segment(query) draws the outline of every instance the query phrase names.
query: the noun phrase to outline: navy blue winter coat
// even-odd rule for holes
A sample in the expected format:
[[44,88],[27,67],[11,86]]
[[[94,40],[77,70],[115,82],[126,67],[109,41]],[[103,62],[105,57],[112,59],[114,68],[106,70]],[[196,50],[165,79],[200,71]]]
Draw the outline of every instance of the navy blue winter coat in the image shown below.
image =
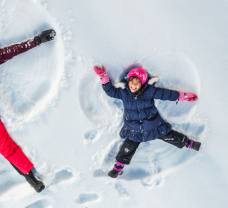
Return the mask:
[[114,87],[111,81],[106,84],[102,84],[103,88],[107,95],[114,98],[121,99],[123,103],[124,109],[124,124],[120,132],[120,136],[124,139],[128,139],[139,142],[145,142],[159,137],[165,135],[169,133],[171,129],[171,125],[167,122],[163,120],[158,111],[154,103],[154,99],[166,100],[175,101],[178,99],[179,95],[178,91],[155,87],[156,86],[147,84],[136,94],[131,93],[128,87],[124,89]]

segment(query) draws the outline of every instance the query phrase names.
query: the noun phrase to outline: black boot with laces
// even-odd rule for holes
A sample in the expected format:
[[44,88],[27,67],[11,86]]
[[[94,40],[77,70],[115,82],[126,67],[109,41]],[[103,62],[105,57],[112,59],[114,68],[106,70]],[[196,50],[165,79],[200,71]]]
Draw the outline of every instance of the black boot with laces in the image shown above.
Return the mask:
[[41,192],[45,187],[45,186],[41,180],[37,178],[32,171],[32,170],[27,174],[23,174],[26,180],[36,191],[37,192]]
[[39,44],[47,42],[53,40],[56,35],[56,34],[55,30],[51,29],[47,30],[46,30],[40,33],[39,35],[35,36],[34,40],[37,45],[39,45]]

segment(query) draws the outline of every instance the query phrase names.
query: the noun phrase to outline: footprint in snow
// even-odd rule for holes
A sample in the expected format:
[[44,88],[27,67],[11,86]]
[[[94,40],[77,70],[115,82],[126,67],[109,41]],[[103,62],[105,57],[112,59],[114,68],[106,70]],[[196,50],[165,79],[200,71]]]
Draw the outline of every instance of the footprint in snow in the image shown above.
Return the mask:
[[159,175],[153,175],[145,178],[141,181],[142,185],[146,187],[151,188],[157,187],[161,185],[163,181],[163,178]]
[[86,143],[86,144],[94,142],[96,139],[97,133],[98,133],[96,129],[92,129],[94,130],[87,131],[84,135],[84,143]]
[[96,169],[95,171],[94,169],[93,176],[96,177],[103,177],[107,176],[107,174],[104,170],[100,169]]
[[49,201],[45,199],[41,199],[41,200],[36,201],[31,204],[25,207],[28,208],[53,208],[53,207]]
[[126,188],[125,187],[124,188],[122,184],[118,183],[115,184],[115,189],[116,189],[120,197],[127,198],[129,197],[129,194]]
[[72,171],[68,169],[64,169],[60,170],[56,172],[54,177],[51,183],[51,185],[55,184],[59,184],[65,182],[66,182],[74,178],[74,175]]
[[121,175],[121,179],[127,180],[129,181],[138,179],[142,179],[147,177],[150,176],[150,172],[143,168],[131,168],[127,170],[126,170],[122,176]]
[[79,204],[83,204],[83,205],[96,202],[101,198],[95,193],[83,193],[81,194],[80,194],[76,200],[77,203]]

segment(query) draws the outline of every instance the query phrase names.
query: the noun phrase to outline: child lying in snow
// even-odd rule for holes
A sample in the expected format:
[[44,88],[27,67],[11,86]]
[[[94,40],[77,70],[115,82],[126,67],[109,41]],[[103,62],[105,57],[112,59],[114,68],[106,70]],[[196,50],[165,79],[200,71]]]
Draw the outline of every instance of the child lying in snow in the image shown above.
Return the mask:
[[[34,174],[35,171],[34,166],[30,160],[27,157],[22,150],[13,140],[8,133],[2,121],[0,119],[0,154],[2,154],[22,176],[26,177],[25,178],[28,182],[37,192],[41,192],[45,187],[44,185]],[[27,51],[41,44],[42,43],[52,40],[56,34],[54,30],[50,29],[50,30],[43,31],[42,33],[30,40],[17,44],[9,46],[4,48],[0,48],[0,64],[1,64],[7,61],[15,56],[19,54]]]
[[140,65],[132,65],[127,71],[124,81],[126,85],[125,89],[117,88],[113,86],[105,70],[104,66],[94,66],[93,69],[95,72],[101,79],[102,86],[107,95],[114,98],[121,99],[124,107],[124,124],[120,132],[121,138],[125,139],[116,157],[116,162],[112,170],[107,174],[111,177],[115,178],[122,173],[125,164],[129,164],[138,147],[141,142],[144,142],[158,138],[179,148],[185,147],[199,151],[201,143],[193,140],[189,138],[185,135],[172,129],[171,125],[162,118],[154,104],[154,99],[177,101],[188,101],[192,102],[197,100],[197,94],[184,92],[155,87],[154,84],[149,84],[149,73]]

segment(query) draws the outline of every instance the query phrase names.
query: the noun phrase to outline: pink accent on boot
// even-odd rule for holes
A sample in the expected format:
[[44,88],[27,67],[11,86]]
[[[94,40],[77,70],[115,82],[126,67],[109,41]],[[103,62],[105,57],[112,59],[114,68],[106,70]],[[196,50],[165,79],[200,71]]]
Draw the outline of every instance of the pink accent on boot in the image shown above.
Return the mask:
[[192,149],[192,148],[194,141],[193,140],[189,140],[191,141],[187,143],[186,144],[185,146],[190,149]]
[[122,162],[116,161],[115,166],[114,164],[113,170],[118,171],[116,172],[121,172],[123,170],[124,166],[124,164]]
[[123,168],[120,169],[115,167],[112,169],[118,172],[121,172]]
[[124,163],[118,161],[117,160],[115,164],[118,166],[124,166]]

